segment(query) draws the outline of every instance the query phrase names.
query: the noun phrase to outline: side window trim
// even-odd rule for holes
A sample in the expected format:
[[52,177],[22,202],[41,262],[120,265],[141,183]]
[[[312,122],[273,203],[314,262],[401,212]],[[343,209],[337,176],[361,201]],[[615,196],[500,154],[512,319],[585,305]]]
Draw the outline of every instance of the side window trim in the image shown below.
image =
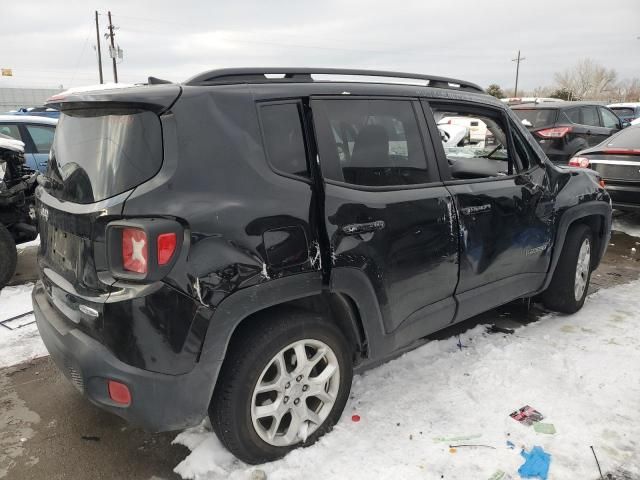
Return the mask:
[[[263,150],[268,167],[275,173],[281,176],[285,177],[306,183],[312,184],[311,152],[309,136],[304,113],[304,106],[301,98],[293,99],[278,99],[256,102],[258,122],[260,130],[260,134],[263,145]],[[297,106],[298,116],[302,133],[305,153],[305,160],[309,176],[298,175],[280,170],[273,163],[269,156],[261,112],[262,107],[272,105],[283,105],[286,104],[293,104]]]
[[38,153],[35,143],[32,138],[26,127],[26,124],[22,123],[18,123],[17,126],[23,142],[25,143],[25,154],[34,154]]
[[[518,161],[519,167],[518,171],[513,175],[519,175],[528,173],[542,166],[543,162],[533,148],[527,149],[527,141],[525,137],[515,124],[512,119],[508,119],[509,136],[514,147],[514,152]],[[515,147],[515,143],[514,136],[517,136],[519,140],[523,144],[523,148],[533,155],[533,163],[530,163],[529,167],[525,169]]]
[[[313,122],[311,129],[314,135],[314,142],[316,146],[315,153],[318,157],[318,170],[321,178],[325,183],[355,190],[377,192],[411,190],[427,188],[442,185],[442,179],[439,173],[439,167],[436,153],[428,126],[420,103],[420,99],[416,97],[390,96],[373,95],[369,96],[317,95],[313,95],[309,98],[310,102],[311,115]],[[322,164],[323,160],[321,156],[317,128],[317,118],[314,113],[314,102],[318,111],[318,104],[326,100],[338,100],[342,101],[357,100],[377,100],[409,102],[417,124],[420,143],[424,154],[429,182],[416,184],[379,186],[371,185],[359,185],[328,178],[323,172]]]

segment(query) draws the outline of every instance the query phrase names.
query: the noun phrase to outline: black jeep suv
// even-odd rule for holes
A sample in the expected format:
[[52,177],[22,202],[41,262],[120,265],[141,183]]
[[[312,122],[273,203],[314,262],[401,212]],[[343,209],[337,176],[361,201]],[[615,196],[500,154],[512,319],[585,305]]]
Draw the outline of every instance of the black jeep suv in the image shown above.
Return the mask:
[[[595,171],[555,168],[517,117],[506,107],[471,83],[445,78],[380,71],[301,69],[230,69],[205,72],[179,85],[150,80],[150,85],[53,97],[48,104],[61,110],[47,175],[36,192],[41,244],[38,258],[41,275],[32,295],[40,335],[60,369],[91,402],[151,430],[178,429],[198,424],[207,413],[222,443],[242,460],[253,463],[275,459],[295,447],[313,443],[337,422],[348,398],[353,374],[392,358],[433,332],[514,299],[539,295],[549,308],[569,313],[579,310],[585,300],[591,271],[597,266],[609,242],[611,203]],[[486,141],[444,149],[437,122],[444,117],[468,117],[487,126]],[[402,77],[405,84],[384,83],[384,77]]]

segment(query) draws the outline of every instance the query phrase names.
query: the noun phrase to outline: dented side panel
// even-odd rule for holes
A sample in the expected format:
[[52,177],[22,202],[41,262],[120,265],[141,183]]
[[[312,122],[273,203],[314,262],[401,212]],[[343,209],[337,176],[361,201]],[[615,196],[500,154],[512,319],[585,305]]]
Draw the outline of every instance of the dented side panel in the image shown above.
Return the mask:
[[[282,176],[271,170],[265,157],[254,99],[248,87],[238,85],[213,89],[185,87],[181,98],[163,118],[164,164],[159,175],[136,189],[126,201],[123,216],[127,218],[139,216],[164,216],[174,218],[183,223],[188,233],[186,241],[189,256],[177,263],[163,282],[182,294],[213,315],[222,301],[239,290],[273,281],[280,278],[322,269],[315,217],[312,185],[308,182]],[[127,350],[140,350],[139,358],[146,358],[145,351],[156,352],[160,349],[173,350],[188,339],[190,345],[203,342],[207,329],[198,327],[192,314],[166,318],[166,324],[159,331],[151,316],[142,314],[143,308],[131,310],[132,320],[119,324],[118,338],[128,338]],[[127,329],[158,331],[159,335],[146,335],[144,339]],[[209,327],[215,334],[226,335],[223,331],[216,332],[215,317]],[[198,350],[190,349],[189,355],[195,359]],[[176,335],[184,337],[181,344]]]
[[[451,196],[442,185],[416,189],[385,191],[366,191],[328,184],[326,188],[326,220],[335,271],[339,272],[339,267],[351,267],[364,272],[373,286],[382,314],[385,331],[389,333],[407,325],[403,322],[425,322],[424,334],[429,331],[429,318],[422,318],[420,311],[429,312],[424,307],[449,297],[453,294],[458,278],[458,228]],[[378,223],[368,232],[360,232],[349,227]]]

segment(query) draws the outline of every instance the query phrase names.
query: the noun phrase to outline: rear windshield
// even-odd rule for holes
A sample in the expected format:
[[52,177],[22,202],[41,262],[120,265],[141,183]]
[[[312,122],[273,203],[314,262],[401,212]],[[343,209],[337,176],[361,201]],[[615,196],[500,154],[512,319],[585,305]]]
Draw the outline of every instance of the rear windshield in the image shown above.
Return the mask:
[[611,107],[611,111],[612,109],[616,115],[620,117],[633,117],[634,115],[634,109],[629,107]]
[[626,128],[614,136],[605,141],[606,147],[611,148],[640,149],[640,126],[631,126]]
[[524,126],[531,128],[541,127],[551,125],[555,122],[557,111],[554,109],[514,109],[514,113],[521,119]]
[[69,110],[61,113],[50,155],[49,172],[52,182],[50,193],[60,199],[85,204],[99,201],[126,191],[153,177],[162,165],[162,144],[160,118],[152,112],[138,109],[83,109],[81,110]]

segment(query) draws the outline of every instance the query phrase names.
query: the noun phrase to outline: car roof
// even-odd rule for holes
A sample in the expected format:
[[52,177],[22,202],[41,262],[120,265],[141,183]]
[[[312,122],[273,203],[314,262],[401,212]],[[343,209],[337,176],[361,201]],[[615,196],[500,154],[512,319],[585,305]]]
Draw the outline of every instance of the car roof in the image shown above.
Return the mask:
[[0,123],[27,123],[32,124],[53,125],[57,125],[58,119],[47,117],[35,115],[0,115]]
[[623,102],[621,103],[617,103],[606,105],[610,108],[621,107],[640,107],[640,102]]
[[546,102],[538,104],[532,104],[512,105],[511,108],[515,110],[520,109],[567,109],[575,107],[584,106],[602,106],[606,107],[607,106],[600,103],[590,101],[566,101],[562,102]]

